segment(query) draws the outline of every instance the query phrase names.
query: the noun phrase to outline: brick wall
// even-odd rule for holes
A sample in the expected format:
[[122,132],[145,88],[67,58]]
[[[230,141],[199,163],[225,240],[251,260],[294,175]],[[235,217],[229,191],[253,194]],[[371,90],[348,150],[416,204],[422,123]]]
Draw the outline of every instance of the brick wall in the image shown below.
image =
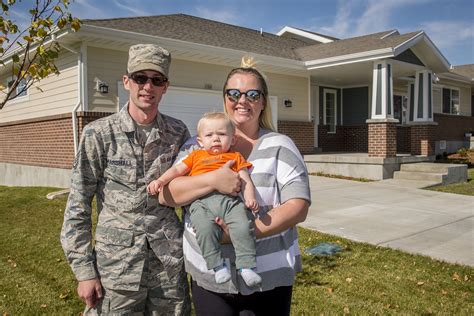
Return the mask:
[[414,155],[431,156],[435,154],[435,138],[436,130],[439,130],[439,126],[433,125],[412,125],[411,128],[411,145],[410,143],[411,149],[411,154]]
[[396,124],[394,123],[380,122],[382,123],[369,123],[368,130],[369,140],[368,151],[369,157],[391,157],[396,156],[396,152],[397,148],[396,143]]
[[336,126],[336,133],[328,133],[329,126],[325,125],[318,125],[318,146],[321,147],[324,152],[338,151],[351,152],[368,152],[368,130],[367,125]]
[[398,125],[396,133],[397,133],[397,152],[400,153],[410,153],[411,149],[410,143],[411,141],[410,136],[411,138],[411,130],[409,126],[402,126]]
[[[74,157],[74,146],[72,122],[72,118],[71,114],[63,114],[36,119],[32,119],[0,124],[0,162],[6,163],[21,164],[36,166],[67,169],[71,168]],[[78,119],[79,131],[89,122],[111,114],[107,113],[79,112],[77,115]]]
[[279,132],[288,136],[294,141],[297,147],[302,154],[306,154],[314,152],[314,126],[312,122],[285,121],[278,121],[278,130]]
[[352,126],[341,126],[344,137],[344,151],[351,152],[368,152],[368,125],[354,125]]
[[435,140],[445,140],[449,141],[456,140],[460,141],[464,140],[464,133],[471,131],[474,131],[474,117],[466,116],[451,115],[435,113],[434,116],[434,121],[438,123],[435,135]]

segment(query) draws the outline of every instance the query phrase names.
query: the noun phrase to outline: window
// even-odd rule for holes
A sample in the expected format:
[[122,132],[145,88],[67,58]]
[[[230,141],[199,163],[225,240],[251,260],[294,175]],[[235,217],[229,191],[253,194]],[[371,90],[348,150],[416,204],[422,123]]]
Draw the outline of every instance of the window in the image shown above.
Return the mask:
[[[28,90],[26,89],[25,88],[27,84],[27,83],[26,79],[22,79],[19,83],[16,88],[16,92],[14,92],[12,96],[21,97],[27,96],[28,94]],[[7,84],[9,91],[13,84],[15,79],[14,77],[10,77]]]
[[443,88],[442,97],[442,109],[443,113],[459,115],[460,113],[459,90],[451,89],[447,88]]
[[407,120],[407,97],[400,95],[394,95],[393,98],[394,114],[394,118],[399,120],[399,124],[406,124]]
[[336,133],[336,129],[337,107],[337,94],[336,90],[328,89],[324,89],[323,99],[324,111],[324,124],[329,126],[329,133]]

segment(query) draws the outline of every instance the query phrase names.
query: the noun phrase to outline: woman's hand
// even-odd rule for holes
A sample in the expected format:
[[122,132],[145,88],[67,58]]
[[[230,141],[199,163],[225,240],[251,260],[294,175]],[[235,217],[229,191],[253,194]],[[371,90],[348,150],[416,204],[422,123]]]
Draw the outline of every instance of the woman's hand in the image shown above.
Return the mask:
[[218,217],[215,218],[215,223],[221,227],[222,231],[222,236],[220,242],[222,244],[226,244],[231,243],[230,235],[229,233],[229,229],[227,225],[222,218]]
[[226,162],[223,166],[212,173],[214,178],[212,182],[212,187],[213,185],[215,191],[217,191],[222,194],[226,194],[234,196],[237,196],[241,189],[241,180],[239,174],[231,169],[235,162],[234,160],[229,160],[231,161]]

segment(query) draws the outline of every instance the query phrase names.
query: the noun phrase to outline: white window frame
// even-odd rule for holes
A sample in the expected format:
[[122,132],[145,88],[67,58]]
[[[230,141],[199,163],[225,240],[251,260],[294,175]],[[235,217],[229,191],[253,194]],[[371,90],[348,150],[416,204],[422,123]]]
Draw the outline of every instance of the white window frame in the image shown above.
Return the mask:
[[[460,102],[461,96],[460,89],[455,87],[443,86],[441,89],[441,113],[445,114],[456,115],[460,115],[461,113],[461,106]],[[449,90],[450,90],[449,109],[449,113],[445,112],[444,111],[444,89]],[[457,105],[458,105],[457,113],[453,113],[453,91],[457,91],[458,97],[458,101]]]
[[[8,102],[11,103],[15,103],[29,100],[29,89],[27,89],[23,92],[26,94],[22,95],[19,95],[13,99]],[[16,76],[9,76],[7,79],[7,88],[9,92],[10,90],[10,83],[14,81],[16,78]],[[22,89],[23,86],[20,81],[20,83],[16,88],[16,89],[15,93],[19,93],[17,92]],[[23,85],[26,85],[26,79],[21,79],[25,81],[25,84]]]
[[402,99],[401,116],[401,118],[398,124],[403,125],[404,125],[408,122],[409,116],[409,106],[408,101],[409,103],[408,97],[406,94],[397,92],[393,94],[393,99],[392,103],[393,109],[393,118],[397,118],[395,116],[395,97],[401,97]]
[[328,131],[328,133],[335,134],[337,129],[336,127],[337,125],[337,90],[335,89],[330,89],[324,88],[323,91],[323,119],[324,125],[328,125],[328,123],[326,119],[326,112],[327,114],[326,106],[327,108],[326,99],[326,93],[329,93],[334,94],[334,131],[331,131],[331,126],[333,125],[329,125],[330,127]]

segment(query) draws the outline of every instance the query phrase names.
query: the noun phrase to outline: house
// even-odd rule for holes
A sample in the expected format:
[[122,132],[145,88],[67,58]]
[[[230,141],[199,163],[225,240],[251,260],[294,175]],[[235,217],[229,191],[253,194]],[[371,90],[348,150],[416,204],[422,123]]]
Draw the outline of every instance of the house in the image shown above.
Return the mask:
[[[473,86],[472,65],[453,68],[424,31],[403,34],[392,30],[346,39],[340,39],[286,26],[277,35],[182,14],[94,20],[84,20],[79,32],[61,30],[51,39],[58,42],[62,48],[57,64],[61,74],[47,77],[37,84],[43,92],[33,88],[6,104],[0,112],[0,184],[19,185],[42,185],[68,187],[70,169],[81,130],[89,122],[118,111],[129,98],[122,85],[122,77],[126,70],[128,48],[135,43],[156,43],[168,49],[173,57],[170,73],[171,86],[160,105],[160,111],[181,118],[193,133],[198,118],[204,112],[222,109],[222,86],[229,70],[239,65],[242,55],[252,55],[268,79],[274,121],[279,131],[290,136],[303,154],[319,152],[360,152],[385,164],[401,153],[426,160],[446,151],[455,151],[466,144],[465,132],[474,131]],[[0,69],[0,79],[5,85],[11,79],[8,67]]]

